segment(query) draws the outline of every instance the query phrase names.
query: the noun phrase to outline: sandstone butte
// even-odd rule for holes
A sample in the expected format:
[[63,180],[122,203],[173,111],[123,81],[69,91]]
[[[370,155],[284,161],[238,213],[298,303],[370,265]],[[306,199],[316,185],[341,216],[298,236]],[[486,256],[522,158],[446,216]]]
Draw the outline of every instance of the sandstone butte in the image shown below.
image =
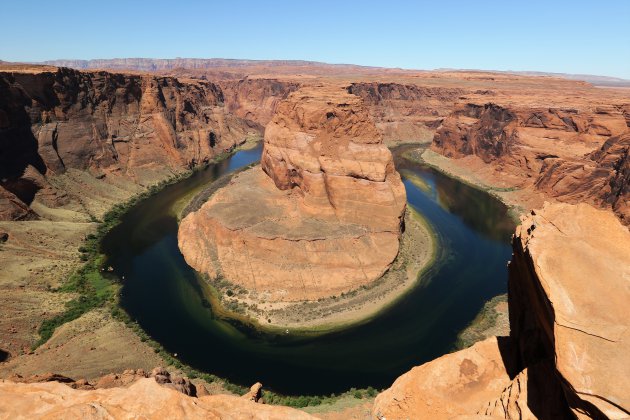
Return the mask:
[[374,415],[390,420],[410,418],[425,419],[474,418],[469,416],[493,416],[501,418],[602,418],[621,419],[630,416],[630,318],[627,305],[630,293],[630,233],[611,212],[595,209],[589,205],[552,204],[523,217],[513,240],[514,253],[509,268],[510,337],[490,338],[462,351],[446,355],[416,368],[398,378],[390,388],[377,396],[373,410]]
[[314,300],[340,294],[373,282],[385,272],[397,255],[406,204],[405,189],[393,163],[392,156],[359,97],[335,86],[304,88],[290,94],[287,99],[279,104],[274,117],[266,127],[261,165],[239,175],[227,186],[215,193],[199,210],[188,215],[182,220],[178,234],[179,246],[189,265],[213,278],[222,277],[272,301]]

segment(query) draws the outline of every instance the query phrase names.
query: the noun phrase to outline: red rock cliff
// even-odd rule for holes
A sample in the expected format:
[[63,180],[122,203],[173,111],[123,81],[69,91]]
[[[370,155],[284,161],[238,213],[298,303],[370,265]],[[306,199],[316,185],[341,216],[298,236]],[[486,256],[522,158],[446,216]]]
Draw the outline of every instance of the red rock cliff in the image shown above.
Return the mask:
[[542,108],[513,104],[508,105],[467,103],[458,105],[453,113],[445,119],[435,134],[432,149],[448,157],[459,158],[470,155],[478,156],[484,163],[496,169],[498,177],[504,172],[522,180],[519,187],[541,191],[564,202],[577,203],[584,201],[604,207],[611,207],[626,222],[630,218],[628,184],[628,135],[627,105],[596,105],[578,108]]
[[227,109],[236,116],[254,122],[262,128],[268,124],[274,114],[279,103],[283,100],[292,92],[298,89],[299,83],[275,79],[251,78],[243,78],[245,79],[222,81],[219,83],[224,93],[224,98]]
[[363,83],[352,83],[348,88],[348,92],[356,95],[362,98],[377,126],[383,133],[384,141],[390,143],[409,141],[417,142],[422,141],[430,141],[433,137],[435,130],[452,110],[454,102],[467,90],[458,88],[442,87],[431,87],[397,83],[365,82]]
[[[2,187],[17,196],[24,204],[29,205],[34,195],[46,182],[45,178],[63,173],[70,169],[87,171],[100,178],[106,176],[121,177],[142,184],[162,179],[167,175],[203,161],[243,141],[251,129],[240,119],[229,114],[223,106],[223,93],[217,85],[204,81],[181,81],[176,78],[118,74],[103,72],[83,72],[62,68],[52,71],[45,70],[0,72],[0,177]],[[12,210],[2,210],[3,218],[11,218]],[[1,208],[10,208],[10,204],[3,199]]]

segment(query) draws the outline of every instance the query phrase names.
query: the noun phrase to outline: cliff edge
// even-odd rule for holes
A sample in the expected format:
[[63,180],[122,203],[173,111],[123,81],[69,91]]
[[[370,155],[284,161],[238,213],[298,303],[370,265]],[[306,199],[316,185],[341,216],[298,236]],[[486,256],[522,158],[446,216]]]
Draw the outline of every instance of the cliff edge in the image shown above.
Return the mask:
[[420,418],[436,419],[494,417],[509,419],[607,418],[612,419],[628,418],[630,414],[630,356],[627,350],[630,342],[630,320],[627,304],[630,292],[630,233],[610,211],[598,210],[589,205],[548,204],[541,210],[533,211],[522,219],[513,240],[513,257],[509,267],[510,337],[490,338],[471,347],[445,356],[413,369],[396,380],[391,388],[380,394],[376,399],[373,412],[376,417],[389,419]]

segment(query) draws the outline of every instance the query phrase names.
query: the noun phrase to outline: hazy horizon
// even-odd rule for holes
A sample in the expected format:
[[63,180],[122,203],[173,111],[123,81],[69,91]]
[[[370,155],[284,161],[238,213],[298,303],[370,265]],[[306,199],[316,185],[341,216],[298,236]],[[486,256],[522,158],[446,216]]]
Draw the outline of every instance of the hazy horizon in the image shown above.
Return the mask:
[[[89,4],[75,0],[58,1],[52,6],[47,2],[25,0],[4,5],[5,24],[0,29],[0,35],[7,41],[0,46],[0,60],[16,62],[38,62],[54,60],[79,60],[125,58],[189,57],[264,60],[296,60],[418,70],[447,69],[472,69],[488,71],[526,71],[603,76],[630,79],[630,34],[626,29],[630,16],[630,2],[608,0],[595,3],[562,1],[550,3],[541,1],[517,2],[488,1],[481,4],[452,0],[438,2],[366,1],[299,3],[280,0],[260,2],[240,0],[227,4],[196,1],[182,1],[174,8],[172,3],[160,0],[129,3],[117,0],[102,4]],[[46,12],[32,13],[40,9]]]
[[[137,59],[148,60],[214,60],[237,61],[262,62],[299,62],[328,65],[337,66],[353,66],[371,68],[393,69],[393,70],[429,72],[449,71],[474,72],[504,73],[519,74],[561,75],[572,76],[587,76],[607,78],[630,82],[630,77],[626,78],[601,74],[569,73],[550,71],[541,71],[525,69],[510,69],[502,70],[487,68],[414,68],[374,66],[352,63],[345,63],[341,62],[337,63],[319,61],[304,59],[254,59],[235,57],[112,57],[110,58],[92,58],[88,59],[78,58],[61,58],[39,61],[24,61],[15,63],[34,64],[40,64],[44,65],[52,62],[77,61],[86,62],[112,60],[133,60]],[[2,60],[0,57],[0,61],[11,62],[7,60]]]

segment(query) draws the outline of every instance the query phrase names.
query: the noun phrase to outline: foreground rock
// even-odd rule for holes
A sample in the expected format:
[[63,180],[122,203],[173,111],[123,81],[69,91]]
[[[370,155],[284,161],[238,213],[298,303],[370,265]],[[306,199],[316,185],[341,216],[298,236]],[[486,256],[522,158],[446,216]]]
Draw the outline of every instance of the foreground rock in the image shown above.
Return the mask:
[[136,381],[129,386],[94,390],[77,390],[59,382],[33,383],[29,384],[0,381],[0,417],[5,418],[26,418],[30,419],[49,418],[113,419],[132,418],[155,419],[258,419],[262,420],[283,419],[312,419],[315,418],[303,412],[286,407],[262,405],[236,396],[222,395],[213,395],[194,398],[160,385],[154,378],[144,378]]
[[396,419],[412,418],[423,419],[447,419],[458,415],[475,413],[481,408],[480,403],[498,395],[512,382],[505,368],[498,340],[494,337],[478,343],[468,349],[447,355],[415,368],[398,378],[390,388],[376,397],[373,412],[377,418]]
[[555,369],[568,403],[577,417],[625,418],[630,415],[630,319],[627,305],[630,298],[630,234],[610,212],[598,210],[584,204],[575,206],[567,205],[551,205],[524,218],[514,241],[514,257],[510,267],[509,295],[511,334],[518,343],[521,366],[530,366],[540,360],[555,360]]
[[218,191],[197,211],[187,216],[181,223],[178,236],[180,248],[190,266],[215,278],[222,277],[237,285],[254,292],[267,301],[287,301],[310,300],[337,295],[371,283],[385,272],[397,255],[406,201],[404,186],[393,165],[392,157],[358,97],[350,95],[340,88],[320,88],[295,91],[279,105],[275,116],[266,129],[261,169],[254,168],[239,175],[226,187]]
[[375,416],[389,419],[424,418],[441,419],[489,416],[510,419],[606,418],[621,419],[630,416],[630,355],[627,350],[630,340],[630,319],[626,305],[630,297],[630,233],[611,212],[596,209],[588,205],[553,204],[522,219],[513,242],[514,254],[510,266],[509,291],[510,337],[491,338],[413,369],[396,380],[391,388],[377,396],[373,412]]

